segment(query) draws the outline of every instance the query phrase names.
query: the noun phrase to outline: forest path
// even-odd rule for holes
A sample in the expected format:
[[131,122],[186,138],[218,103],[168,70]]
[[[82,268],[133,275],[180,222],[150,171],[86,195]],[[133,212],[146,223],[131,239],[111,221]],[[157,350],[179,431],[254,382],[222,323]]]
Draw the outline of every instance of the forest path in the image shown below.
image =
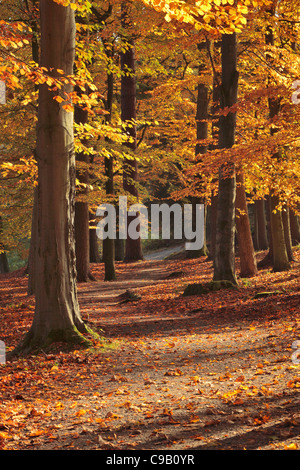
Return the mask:
[[[117,281],[104,283],[104,264],[92,265],[92,272],[98,280],[78,285],[78,295],[83,317],[93,329],[104,336],[89,349],[65,349],[59,344],[35,357],[16,360],[0,369],[0,445],[9,450],[33,449],[38,450],[72,449],[85,450],[167,450],[192,452],[202,450],[300,449],[300,366],[292,361],[292,343],[300,338],[300,320],[299,316],[300,284],[298,262],[289,273],[272,273],[266,268],[255,278],[240,281],[239,290],[226,289],[197,296],[182,296],[185,286],[192,282],[209,282],[212,277],[212,262],[202,258],[197,260],[156,260],[131,263],[116,263]],[[21,273],[2,276],[0,287],[0,328],[7,346],[12,347],[29,328],[33,313],[33,298],[26,295],[26,280]],[[126,297],[127,290],[133,291],[138,297]],[[268,292],[265,296],[255,297],[261,291]],[[295,255],[300,262],[300,249]]]

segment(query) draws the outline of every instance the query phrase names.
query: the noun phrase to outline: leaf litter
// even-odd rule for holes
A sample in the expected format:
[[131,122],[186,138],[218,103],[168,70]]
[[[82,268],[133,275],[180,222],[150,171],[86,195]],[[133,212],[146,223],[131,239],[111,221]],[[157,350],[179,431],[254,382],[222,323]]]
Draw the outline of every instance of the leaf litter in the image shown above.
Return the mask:
[[[118,280],[112,284],[103,282],[103,264],[91,265],[97,281],[78,285],[82,316],[96,331],[104,332],[104,340],[96,342],[90,350],[69,350],[60,344],[54,344],[51,349],[30,357],[13,359],[0,367],[0,448],[8,450],[107,449],[234,450],[238,449],[279,450],[300,450],[300,383],[299,364],[292,360],[293,342],[300,339],[300,285],[299,272],[300,250],[295,250],[296,260],[288,273],[272,273],[270,269],[260,270],[256,277],[240,281],[238,290],[225,289],[194,296],[182,296],[184,289],[190,283],[206,283],[212,278],[212,263],[204,258],[197,260],[179,259],[133,263],[116,263]],[[21,270],[0,277],[0,325],[1,337],[9,351],[14,347],[31,325],[34,309],[34,298],[26,295],[27,279]],[[120,302],[120,297],[130,289],[132,302]],[[172,272],[181,272],[180,276],[170,276]],[[264,291],[269,295],[256,295]]]

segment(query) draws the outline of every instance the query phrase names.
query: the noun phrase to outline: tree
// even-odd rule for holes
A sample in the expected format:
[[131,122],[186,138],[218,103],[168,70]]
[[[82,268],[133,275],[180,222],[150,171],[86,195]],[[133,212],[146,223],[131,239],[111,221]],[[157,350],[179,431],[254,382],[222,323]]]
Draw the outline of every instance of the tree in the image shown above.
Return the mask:
[[240,277],[251,277],[257,275],[257,266],[254,249],[250,226],[246,194],[244,184],[244,176],[242,170],[238,170],[236,177],[237,184],[236,189],[236,225],[238,242],[240,263]]
[[2,222],[2,218],[0,215],[0,273],[5,273],[9,272],[9,266],[7,258],[7,254],[4,249],[4,248],[1,243]]
[[[286,242],[287,234],[285,235],[281,209],[279,208],[280,204],[280,197],[273,189],[270,195],[270,222],[272,237],[273,267],[273,271],[282,271],[290,269],[290,263],[287,250]],[[275,96],[276,97],[271,96],[268,98],[269,110],[269,115],[271,122],[278,116],[281,108],[281,97]],[[274,46],[274,33],[273,26],[269,24],[266,31],[266,44],[271,47]],[[269,10],[269,13],[271,17],[275,16],[278,1],[274,0]],[[281,150],[277,150],[272,157],[279,162],[283,158]],[[271,127],[271,137],[277,132],[277,127]],[[270,53],[267,53],[267,58],[269,62],[272,61]]]
[[[103,259],[105,266],[105,281],[112,281],[116,279],[115,262],[115,240],[112,238],[107,237],[107,238],[103,240]],[[106,192],[108,196],[112,196],[114,194],[113,167],[113,158],[111,155],[105,157],[105,170],[106,182],[105,184],[106,188]],[[113,102],[114,82],[114,78],[112,73],[108,72],[107,75],[107,90],[106,109],[107,113],[105,116],[107,122],[111,122],[112,106]],[[110,48],[107,50],[106,48],[106,53],[110,56]]]
[[255,235],[254,239],[256,244],[255,248],[258,250],[266,250],[268,247],[267,224],[265,206],[265,198],[260,198],[255,200],[254,215],[254,225]]
[[[134,40],[129,30],[130,24],[130,1],[124,1],[122,4],[122,23],[123,31],[127,33],[122,52],[121,53],[121,69],[122,73],[121,82],[121,118],[124,125],[124,130],[128,136],[128,140],[125,145],[134,153],[137,147],[136,126],[135,122],[136,118],[136,87],[135,64],[135,53]],[[123,177],[123,187],[126,192],[136,200],[138,200],[138,191],[137,186],[138,174],[137,161],[132,155],[132,158],[126,158],[124,162]],[[143,260],[141,238],[133,239],[127,233],[125,257],[125,261]],[[136,216],[132,216],[127,214],[127,226],[136,222]]]
[[[81,318],[77,295],[76,278],[74,232],[75,164],[73,123],[73,113],[66,110],[64,105],[53,98],[56,91],[49,89],[49,85],[45,83],[39,86],[39,100],[36,155],[38,164],[37,229],[37,247],[35,255],[36,288],[35,293],[35,311],[32,326],[21,343],[17,347],[13,354],[27,352],[45,346],[54,341],[62,341],[87,344],[88,340],[84,337],[84,333],[90,332]],[[40,0],[41,53],[41,66],[45,68],[50,77],[54,79],[60,75],[59,71],[63,71],[66,77],[71,76],[73,72],[75,45],[75,23],[74,12],[70,6],[62,6],[51,0]],[[64,83],[59,93],[62,98],[71,91],[71,83]]]
[[[89,164],[90,156],[83,150],[77,153],[76,158],[76,170],[78,185],[77,192],[77,196],[75,204],[75,244],[76,260],[77,282],[87,282],[94,279],[90,271],[90,245],[89,222],[88,183],[89,185]],[[76,104],[74,111],[74,119],[77,124],[86,124],[88,121],[88,111],[78,104]],[[88,145],[87,139],[84,139],[82,143],[84,147]],[[82,93],[79,87],[76,87],[79,97]]]
[[[235,168],[232,162],[221,167],[219,171],[219,185],[216,230],[216,239],[214,263],[214,281],[225,280],[237,284],[235,269],[235,215],[236,181]],[[230,34],[223,34],[221,50],[222,54],[222,79],[220,93],[221,109],[230,108],[236,103],[237,99],[238,83],[237,60],[237,44],[236,33]],[[220,116],[219,127],[219,147],[220,149],[233,147],[235,140],[236,118],[236,111],[232,110]]]
[[300,243],[300,228],[299,217],[293,210],[289,210],[290,222],[291,231],[292,243],[294,245],[296,245]]
[[[200,81],[197,87],[197,104],[195,120],[196,120],[196,133],[197,143],[195,147],[195,152],[196,158],[199,154],[201,155],[207,152],[208,147],[205,141],[208,137],[208,104],[209,106],[208,87]],[[207,207],[205,204],[204,211],[205,209],[204,224],[204,240],[203,247],[199,250],[186,250],[187,257],[191,258],[208,255],[208,251],[206,241],[206,229],[207,211]],[[191,200],[192,204],[192,230],[195,231],[196,227],[195,215],[196,205],[205,202],[196,196],[192,196]],[[199,52],[200,51],[207,46],[206,42],[198,45]],[[204,66],[199,66],[199,76],[203,70]],[[201,177],[199,177],[199,183],[201,187]]]

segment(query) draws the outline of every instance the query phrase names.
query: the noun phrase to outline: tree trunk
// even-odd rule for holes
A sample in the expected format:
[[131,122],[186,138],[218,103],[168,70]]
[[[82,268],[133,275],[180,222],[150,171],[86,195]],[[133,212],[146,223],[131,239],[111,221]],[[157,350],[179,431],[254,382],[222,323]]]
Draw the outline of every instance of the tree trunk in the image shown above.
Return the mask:
[[292,242],[290,225],[289,206],[285,205],[282,212],[282,217],[284,233],[285,240],[286,246],[287,254],[289,261],[295,261],[292,248]]
[[[217,144],[219,129],[219,125],[214,122],[216,118],[216,114],[218,113],[220,106],[220,84],[221,76],[218,72],[214,72],[213,81],[213,103],[211,108],[212,126],[211,132],[214,142],[216,142],[209,145],[209,149],[212,150],[218,148],[218,142]],[[209,252],[208,259],[214,260],[215,256],[216,232],[217,211],[218,201],[218,195],[214,193],[211,196],[210,226],[210,247]]]
[[291,210],[289,211],[290,219],[291,234],[292,240],[292,244],[295,246],[299,244],[300,242],[300,229],[299,216],[293,211]]
[[217,195],[213,195],[211,196],[210,217],[210,241],[208,259],[213,261],[215,256],[215,246],[216,236],[215,238],[216,230],[217,210],[218,201],[218,197]]
[[[135,48],[134,41],[129,34],[129,38],[126,39],[126,50],[121,51],[121,69],[122,73],[121,82],[121,118],[124,125],[124,131],[130,139],[125,145],[134,153],[137,147],[136,126],[134,122],[136,119],[136,87],[135,64]],[[138,200],[138,190],[136,184],[138,180],[138,171],[136,158],[125,159],[123,170],[123,189],[132,196],[136,203]],[[142,260],[143,258],[141,242],[141,238],[133,239],[127,234],[125,253],[124,261],[129,261]],[[129,31],[130,22],[129,15],[130,2],[122,2],[122,23],[123,29]],[[127,215],[127,227],[136,220],[136,216]]]
[[[28,295],[34,295],[35,271],[34,273],[35,265],[34,261],[35,257],[36,242],[37,232],[36,233],[37,225],[37,189],[35,188],[34,190],[32,215],[31,230],[31,234],[29,252],[27,267],[28,278],[27,291]],[[32,24],[32,28],[33,32],[31,42],[32,59],[35,63],[39,63],[39,46],[38,33],[39,29],[37,21],[33,20]],[[33,7],[36,8],[37,6],[38,0],[33,0]],[[38,93],[39,88],[37,84],[35,86],[35,91]],[[35,15],[33,13],[33,18]]]
[[115,241],[115,260],[118,261],[124,261],[125,257],[125,241],[122,239],[118,239],[118,237]]
[[[197,100],[196,123],[196,129],[197,141],[204,140],[208,138],[208,91],[206,85],[199,82],[197,90]],[[202,248],[197,250],[186,250],[186,254],[187,258],[196,258],[202,256],[208,256],[208,251],[206,241],[206,227],[207,213],[207,209],[205,206],[204,229],[204,243]],[[192,230],[195,231],[197,227],[196,226],[196,205],[204,202],[198,197],[191,197],[192,207]],[[198,142],[195,149],[195,155],[203,154],[207,152],[207,145],[202,143]],[[202,183],[199,181],[200,185]],[[200,179],[200,176],[197,177]]]
[[267,224],[265,210],[265,199],[259,199],[255,201],[255,205],[254,209],[255,215],[255,226],[257,245],[257,250],[266,250],[269,246],[268,242],[267,229]]
[[290,264],[288,258],[286,247],[285,238],[282,219],[282,214],[280,210],[276,210],[279,200],[277,196],[271,196],[270,199],[270,216],[272,236],[273,246],[273,268],[274,272],[290,270]]
[[[1,250],[5,249],[4,248],[0,241],[0,273],[8,273],[9,271],[9,266],[6,252]],[[0,215],[0,238],[1,240],[2,224],[2,218]]]
[[[94,279],[90,271],[90,253],[89,220],[89,216],[88,191],[87,186],[89,182],[89,168],[88,168],[90,157],[82,151],[76,155],[77,168],[76,169],[76,177],[78,181],[82,186],[79,185],[77,192],[77,198],[75,204],[75,240],[76,260],[77,282],[87,282]],[[88,121],[88,111],[75,104],[74,117],[76,124],[86,124]],[[78,94],[82,93],[78,86],[76,90]],[[85,139],[82,143],[87,146],[87,140]]]
[[89,236],[90,256],[90,263],[100,263],[101,259],[100,258],[98,243],[98,240],[96,232],[96,228],[97,224],[94,222],[95,216],[90,210],[89,215]]
[[[116,279],[115,262],[115,241],[112,237],[111,239],[107,237],[107,238],[103,240],[103,259],[105,266],[105,281],[112,281]],[[113,195],[114,193],[113,159],[111,155],[110,157],[105,157],[105,165],[106,187],[106,195]],[[107,85],[108,89],[107,91],[106,110],[108,113],[105,117],[107,122],[111,121],[112,106],[113,102],[113,97],[114,81],[112,73],[107,73]]]
[[[270,199],[270,221],[272,237],[273,259],[273,267],[274,271],[284,271],[290,268],[285,241],[284,230],[281,211],[275,210],[279,202],[278,196],[271,190]],[[281,106],[281,98],[276,96],[277,97],[268,97],[269,115],[270,120],[273,120],[279,114]],[[266,33],[265,37],[267,45],[274,46],[274,33],[272,25],[268,25],[266,29]],[[276,11],[277,1],[274,1],[270,7],[269,12],[272,16],[276,16]],[[272,65],[273,57],[267,52],[267,59],[271,66]],[[271,135],[273,135],[277,132],[277,128],[271,128]],[[276,152],[274,155],[274,159],[280,157],[280,152]]]
[[[107,238],[103,240],[103,260],[105,267],[105,276],[104,281],[112,281],[116,279],[115,262],[115,240],[112,238]],[[113,162],[112,157],[106,158],[105,159],[105,173],[107,178],[106,185],[106,192],[109,196],[114,194],[113,181]]]
[[[37,234],[37,246],[35,258],[36,283],[35,298],[35,311],[32,326],[23,340],[13,353],[25,353],[43,347],[55,341],[87,344],[87,339],[81,334],[89,331],[81,318],[76,290],[76,268],[74,234],[75,172],[74,138],[73,133],[73,113],[65,110],[52,97],[58,93],[49,90],[47,84],[40,85],[38,115],[37,138],[38,186]],[[40,0],[41,31],[41,66],[46,67],[53,77],[60,76],[55,70],[62,69],[68,76],[73,73],[76,28],[74,14],[70,6],[64,7],[50,0]],[[60,92],[71,91],[71,86],[65,85]]]
[[[219,171],[219,186],[218,199],[215,254],[214,261],[214,280],[226,280],[231,282],[237,284],[235,269],[235,212],[236,182],[235,169],[234,164],[226,164],[221,167]],[[221,50],[222,52],[222,80],[220,97],[221,103],[221,109],[233,106],[237,100],[238,83],[237,60],[237,46],[236,33],[231,34],[223,34]],[[236,118],[236,111],[231,111],[226,116],[222,115],[219,122],[219,149],[233,147],[235,140]]]
[[244,185],[244,178],[242,172],[238,172],[236,176],[237,185],[236,190],[236,223],[240,263],[240,277],[244,278],[249,277],[254,277],[257,273],[257,266],[253,244],[248,213],[247,203]]
[[269,194],[265,199],[266,212],[267,230],[267,234],[269,249],[265,256],[257,263],[258,268],[264,268],[270,266],[272,266],[273,262],[273,242],[271,226],[270,213],[270,203],[271,205],[270,198]]
[[0,252],[0,273],[8,273],[9,271],[9,266],[7,258],[7,256],[6,252],[2,252],[1,254]]
[[34,190],[34,197],[32,213],[31,230],[31,234],[29,251],[27,271],[28,271],[28,276],[27,293],[29,296],[35,294],[35,281],[36,277],[35,268],[35,253],[37,241],[37,216],[38,200],[37,202],[38,192],[36,187]]

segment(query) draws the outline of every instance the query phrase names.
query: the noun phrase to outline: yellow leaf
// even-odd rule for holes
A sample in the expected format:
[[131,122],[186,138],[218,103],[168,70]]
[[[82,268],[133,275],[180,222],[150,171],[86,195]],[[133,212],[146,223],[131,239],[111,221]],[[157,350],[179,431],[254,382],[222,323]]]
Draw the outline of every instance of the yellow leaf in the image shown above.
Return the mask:
[[285,450],[296,450],[298,449],[298,445],[295,443],[291,443],[293,444],[290,444],[284,447]]
[[197,383],[201,382],[200,381],[200,377],[198,376],[192,376],[191,378],[192,382]]
[[37,437],[43,434],[44,434],[45,431],[41,430],[35,430],[37,431],[33,431],[28,435],[31,437]]
[[55,96],[54,98],[58,103],[62,103],[64,100],[61,96],[57,95],[59,96]]

